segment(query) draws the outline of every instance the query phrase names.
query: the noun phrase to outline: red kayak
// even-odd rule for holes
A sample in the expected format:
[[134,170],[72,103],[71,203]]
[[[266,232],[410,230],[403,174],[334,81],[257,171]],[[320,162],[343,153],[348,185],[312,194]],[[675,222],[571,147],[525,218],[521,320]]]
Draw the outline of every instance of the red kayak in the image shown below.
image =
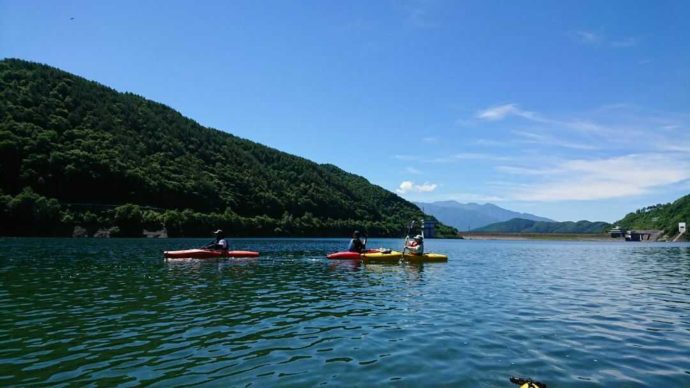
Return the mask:
[[243,251],[239,250],[231,251],[204,249],[188,249],[190,250],[167,251],[164,252],[164,258],[209,258],[238,257],[258,257],[260,253],[252,251]]
[[346,251],[332,253],[327,255],[327,259],[344,260],[372,259],[399,259],[401,255],[400,252],[389,250],[391,249],[378,248],[380,249],[368,249],[362,252],[362,253]]
[[329,259],[353,260],[360,259],[361,254],[357,252],[352,252],[346,251],[348,252],[339,252],[328,254],[327,257]]

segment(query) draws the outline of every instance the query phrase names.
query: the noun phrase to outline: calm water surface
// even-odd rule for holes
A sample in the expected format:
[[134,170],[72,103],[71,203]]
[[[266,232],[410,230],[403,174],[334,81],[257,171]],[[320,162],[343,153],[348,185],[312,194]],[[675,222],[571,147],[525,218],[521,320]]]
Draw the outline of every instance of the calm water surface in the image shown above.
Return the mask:
[[[450,262],[419,265],[397,264],[364,264],[328,261],[323,255],[346,247],[345,239],[253,239],[232,241],[233,248],[262,251],[260,259],[245,259],[164,261],[160,251],[198,246],[206,241],[189,239],[152,240],[0,239],[0,385],[129,385],[150,384],[157,386],[200,384],[211,386],[331,385],[397,385],[510,386],[509,375],[531,376],[552,386],[690,386],[690,245],[678,244],[462,241],[428,240],[426,249],[448,254]],[[372,240],[369,245],[399,248],[400,240]]]

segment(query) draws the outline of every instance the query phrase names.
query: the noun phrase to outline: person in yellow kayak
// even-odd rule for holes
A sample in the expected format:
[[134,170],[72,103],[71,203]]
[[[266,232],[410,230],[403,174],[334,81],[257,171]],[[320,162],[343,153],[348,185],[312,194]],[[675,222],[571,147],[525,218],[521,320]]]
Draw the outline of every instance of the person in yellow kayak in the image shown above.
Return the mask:
[[225,236],[224,232],[220,229],[213,232],[215,236],[215,240],[202,248],[204,249],[225,250],[229,250],[229,244]]
[[354,231],[353,236],[350,242],[348,247],[348,251],[362,253],[366,248],[366,236],[365,234],[365,239],[363,242],[360,238],[360,232],[358,231]]
[[406,250],[415,255],[423,255],[424,251],[424,240],[422,235],[416,235],[416,236],[408,240],[405,246]]

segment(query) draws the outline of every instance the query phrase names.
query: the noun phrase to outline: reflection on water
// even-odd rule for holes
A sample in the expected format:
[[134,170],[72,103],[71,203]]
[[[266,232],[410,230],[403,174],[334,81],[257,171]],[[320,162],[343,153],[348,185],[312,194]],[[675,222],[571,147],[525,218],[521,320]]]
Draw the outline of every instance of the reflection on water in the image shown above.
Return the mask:
[[[449,263],[367,263],[325,260],[325,254],[345,248],[347,239],[265,239],[233,241],[233,248],[262,251],[259,259],[188,260],[162,258],[161,251],[199,246],[202,240],[124,240],[1,239],[0,248],[0,385],[51,384],[133,384],[292,385],[379,385],[383,384],[422,385],[508,386],[508,375],[528,375],[554,386],[583,385],[633,385],[690,386],[690,247],[686,244],[646,244],[468,241],[429,240],[427,249],[449,254]],[[374,240],[376,246],[398,246],[398,240]]]

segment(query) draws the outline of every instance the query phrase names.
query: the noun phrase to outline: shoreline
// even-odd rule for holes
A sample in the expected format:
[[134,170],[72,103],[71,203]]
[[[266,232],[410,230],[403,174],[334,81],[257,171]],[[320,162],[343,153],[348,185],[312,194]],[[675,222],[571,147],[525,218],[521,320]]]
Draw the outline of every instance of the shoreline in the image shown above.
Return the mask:
[[[539,240],[593,241],[598,242],[626,242],[625,237],[619,237],[613,238],[606,234],[593,234],[571,233],[492,233],[466,232],[458,234],[465,240],[503,240],[516,241]],[[642,242],[664,242],[666,241],[647,240]]]

